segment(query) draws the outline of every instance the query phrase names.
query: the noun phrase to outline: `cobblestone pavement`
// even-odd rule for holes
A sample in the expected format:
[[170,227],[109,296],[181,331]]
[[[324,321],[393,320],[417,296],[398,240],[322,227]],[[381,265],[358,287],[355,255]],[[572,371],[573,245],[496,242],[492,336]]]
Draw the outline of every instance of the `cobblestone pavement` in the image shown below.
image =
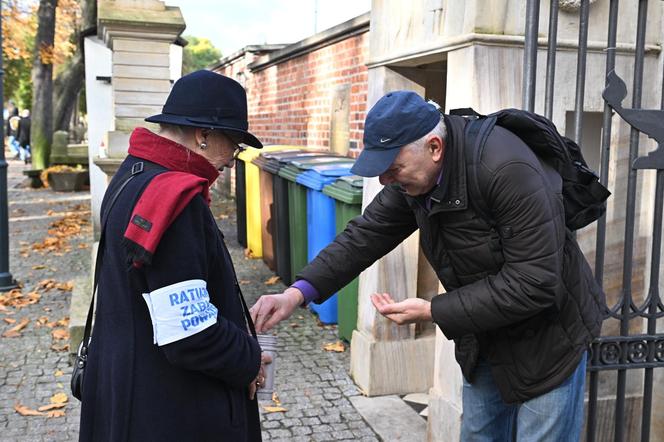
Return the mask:
[[[0,333],[6,333],[27,318],[30,322],[13,337],[0,337],[0,441],[54,441],[77,440],[80,405],[72,396],[64,408],[64,417],[22,416],[14,409],[17,405],[34,410],[49,404],[54,394],[63,393],[70,397],[68,382],[71,371],[68,352],[61,349],[67,341],[54,338],[67,321],[71,291],[42,287],[67,282],[90,271],[90,249],[92,234],[89,224],[84,225],[80,233],[65,236],[68,244],[45,242],[53,223],[65,218],[90,220],[89,192],[58,193],[48,189],[30,189],[20,186],[26,166],[17,161],[8,160],[8,185],[10,246],[10,271],[21,285],[24,300],[35,290],[40,296],[37,302],[20,308],[12,307],[0,311]],[[349,352],[338,353],[323,351],[323,345],[337,340],[335,327],[319,325],[314,315],[305,310],[301,310],[275,329],[278,339],[275,391],[285,412],[266,412],[262,406],[274,405],[271,401],[261,402],[263,440],[300,441],[346,440],[376,441],[380,440],[349,402],[349,398],[361,394],[348,375]],[[285,289],[281,283],[265,284],[273,274],[260,260],[248,259],[237,242],[234,201],[216,198],[213,208],[230,250],[247,303],[251,306],[262,293],[275,293]],[[51,246],[51,251],[38,250],[40,245]]]

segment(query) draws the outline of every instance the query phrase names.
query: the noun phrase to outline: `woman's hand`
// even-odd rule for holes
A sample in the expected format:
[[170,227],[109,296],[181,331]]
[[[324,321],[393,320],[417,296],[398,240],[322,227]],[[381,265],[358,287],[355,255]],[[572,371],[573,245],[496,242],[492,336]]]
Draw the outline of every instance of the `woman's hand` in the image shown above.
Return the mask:
[[265,382],[265,371],[264,367],[272,362],[272,358],[269,354],[261,353],[261,365],[257,376],[249,385],[249,399],[253,400],[255,396],[257,390],[263,386]]
[[376,293],[371,296],[372,303],[381,314],[399,325],[417,322],[432,321],[431,310],[431,303],[421,298],[410,298],[396,303],[388,293]]

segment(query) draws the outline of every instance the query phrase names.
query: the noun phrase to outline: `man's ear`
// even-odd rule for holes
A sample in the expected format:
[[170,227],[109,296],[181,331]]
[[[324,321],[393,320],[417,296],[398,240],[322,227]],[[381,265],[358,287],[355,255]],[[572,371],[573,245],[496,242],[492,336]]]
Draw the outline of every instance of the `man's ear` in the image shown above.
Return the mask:
[[439,136],[435,136],[427,141],[428,145],[427,147],[431,155],[433,160],[437,162],[442,160],[444,155],[445,146],[443,141]]

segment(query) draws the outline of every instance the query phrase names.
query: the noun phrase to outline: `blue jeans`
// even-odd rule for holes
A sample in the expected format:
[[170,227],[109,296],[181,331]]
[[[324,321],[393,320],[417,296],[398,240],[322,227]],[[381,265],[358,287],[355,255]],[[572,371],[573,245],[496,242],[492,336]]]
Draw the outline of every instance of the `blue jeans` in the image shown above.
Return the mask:
[[473,385],[464,380],[463,389],[463,417],[461,431],[461,441],[466,442],[509,442],[513,441],[524,442],[542,442],[546,441],[565,442],[577,442],[580,438],[583,423],[584,391],[586,364],[587,356],[585,352],[576,370],[556,389],[523,403],[509,405],[504,403],[494,382],[488,362],[480,358],[477,365]]

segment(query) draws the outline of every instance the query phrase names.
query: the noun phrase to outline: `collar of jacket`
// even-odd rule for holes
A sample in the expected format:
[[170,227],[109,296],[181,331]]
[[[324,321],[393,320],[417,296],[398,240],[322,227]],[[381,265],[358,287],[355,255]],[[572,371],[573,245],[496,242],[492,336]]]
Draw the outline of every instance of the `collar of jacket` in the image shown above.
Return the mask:
[[430,193],[431,203],[431,209],[429,212],[429,216],[444,212],[464,210],[468,207],[468,197],[466,181],[466,167],[464,147],[464,132],[466,120],[461,117],[444,115],[444,118],[447,130],[447,144],[445,150],[445,156],[443,162],[443,175],[442,182]]
[[160,136],[143,127],[138,127],[131,133],[128,153],[134,156],[160,165],[170,170],[175,171],[189,173],[197,176],[206,179],[210,186],[218,178],[219,172],[207,159],[182,145],[166,138]]

